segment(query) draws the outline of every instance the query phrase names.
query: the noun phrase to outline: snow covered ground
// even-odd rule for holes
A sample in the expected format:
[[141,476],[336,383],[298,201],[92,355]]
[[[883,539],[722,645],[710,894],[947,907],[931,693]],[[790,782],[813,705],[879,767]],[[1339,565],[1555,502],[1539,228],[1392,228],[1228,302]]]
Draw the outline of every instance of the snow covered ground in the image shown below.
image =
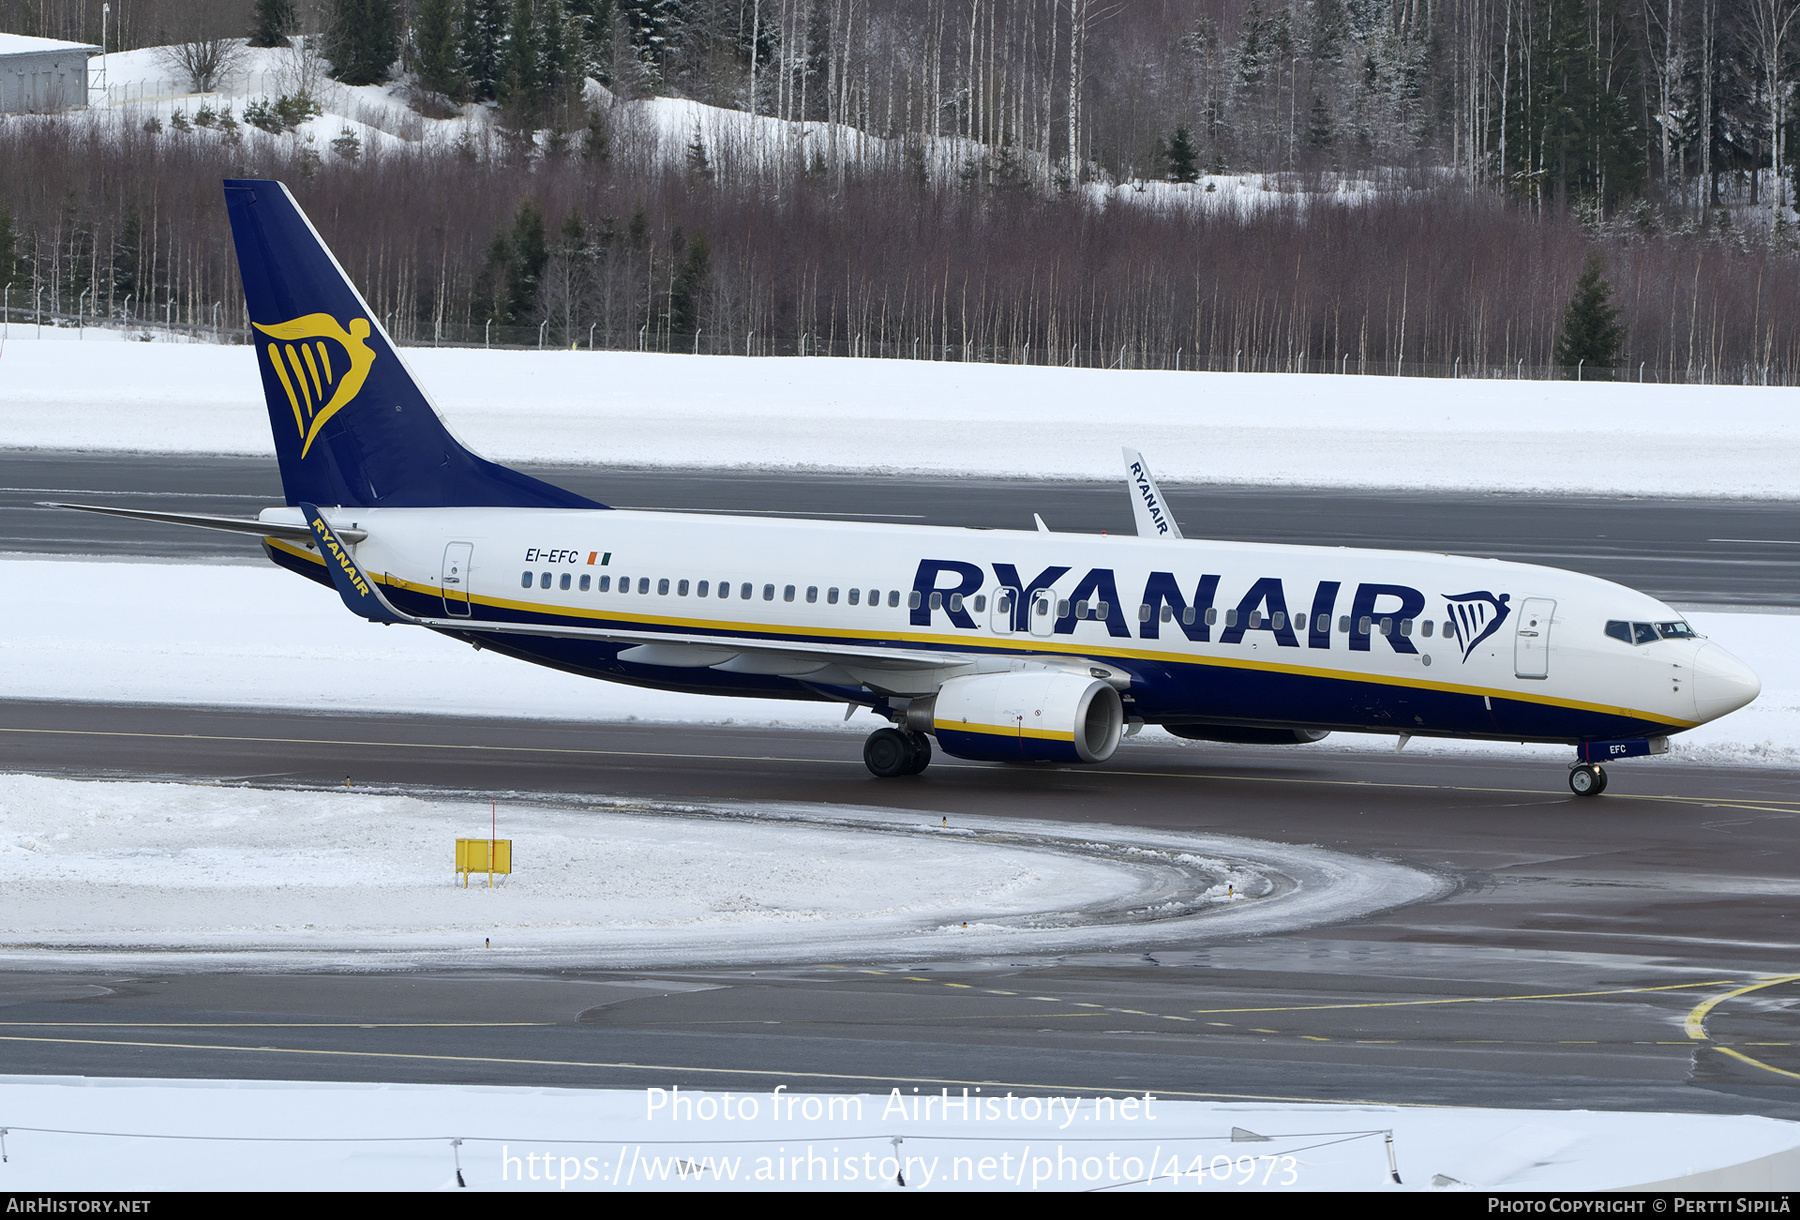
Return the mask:
[[[844,722],[842,705],[700,696],[640,689],[581,678],[472,649],[421,630],[380,628],[347,613],[334,592],[273,567],[0,558],[0,688],[17,698],[198,704],[420,714],[791,726],[863,734],[878,726],[868,713]],[[1635,761],[1630,766],[1678,765],[1682,760],[1800,764],[1800,616],[1707,611],[1688,614],[1694,626],[1752,665],[1765,687],[1757,702],[1723,719],[1676,737],[1667,758]],[[1563,758],[1566,748],[1417,740],[1408,751],[1517,753]],[[1307,749],[1393,750],[1393,738],[1337,734]],[[1135,740],[1173,741],[1157,729]],[[1127,741],[1120,760],[1128,763],[1134,742]],[[1197,762],[1210,746],[1194,742]]]
[[[1099,1093],[1047,1097],[1043,1088],[995,1081],[980,1089],[957,1084],[843,1095],[694,1092],[675,1084],[693,1075],[670,1068],[670,1084],[643,1090],[0,1077],[0,1105],[9,1123],[0,1191],[260,1190],[607,1190],[1058,1191],[1105,1189],[1217,1191],[1560,1192],[1655,1187],[1697,1190],[1789,1190],[1800,1180],[1800,1125],[1762,1117],[1219,1102]],[[1247,1143],[1234,1130],[1268,1138]]]
[[695,806],[565,798],[502,799],[496,834],[513,842],[514,873],[489,890],[482,875],[465,889],[454,875],[454,839],[489,837],[491,806],[482,800],[0,775],[0,864],[9,876],[3,965],[144,962],[154,969],[483,967],[556,964],[621,967],[730,962],[927,960],[975,955],[1096,951],[1127,945],[1181,946],[1355,918],[1444,893],[1443,879],[1402,865],[1328,851],[1221,836],[844,807],[763,803]]
[[[477,450],[497,460],[685,468],[726,467],[939,472],[1040,479],[1121,477],[1120,446],[1140,448],[1162,480],[1216,483],[1771,498],[1800,496],[1800,389],[1100,370],[928,362],[411,348],[404,356],[456,431]],[[121,342],[117,331],[87,331],[78,363],[67,346],[78,334],[15,324],[0,356],[0,447],[146,452],[273,453],[253,352],[246,347]],[[1189,534],[1207,536],[1206,522],[1187,522]]]

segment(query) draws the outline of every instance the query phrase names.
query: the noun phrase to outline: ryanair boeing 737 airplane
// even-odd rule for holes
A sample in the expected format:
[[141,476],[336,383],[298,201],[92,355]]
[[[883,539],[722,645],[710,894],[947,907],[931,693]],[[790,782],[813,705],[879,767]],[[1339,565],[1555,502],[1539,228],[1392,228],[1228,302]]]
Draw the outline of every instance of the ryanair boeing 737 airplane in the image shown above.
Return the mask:
[[1448,555],[1183,540],[1141,456],[1125,453],[1138,537],[876,525],[614,510],[479,457],[450,434],[377,320],[282,183],[228,180],[225,192],[287,504],[250,519],[91,509],[258,536],[271,561],[336,590],[349,610],[375,623],[416,625],[477,647],[593,678],[693,693],[829,701],[868,707],[891,723],[868,737],[863,758],[877,777],[919,773],[936,745],[959,759],[1103,764],[1126,736],[1151,723],[1187,739],[1276,745],[1317,741],[1332,731],[1571,744],[1576,750],[1568,784],[1580,796],[1605,790],[1604,761],[1664,752],[1668,736],[1732,712],[1758,696],[1758,677],[1660,601],[1604,580],[1550,568]]

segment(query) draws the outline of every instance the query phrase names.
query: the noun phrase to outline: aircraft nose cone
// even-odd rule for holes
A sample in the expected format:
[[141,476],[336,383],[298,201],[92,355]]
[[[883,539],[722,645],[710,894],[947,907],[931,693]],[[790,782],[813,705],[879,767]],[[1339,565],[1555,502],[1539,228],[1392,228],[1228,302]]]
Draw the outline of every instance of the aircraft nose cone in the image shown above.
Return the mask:
[[1721,717],[1750,703],[1761,693],[1760,679],[1749,667],[1729,652],[1716,644],[1708,643],[1699,650],[1694,663],[1696,710],[1701,721],[1709,721]]

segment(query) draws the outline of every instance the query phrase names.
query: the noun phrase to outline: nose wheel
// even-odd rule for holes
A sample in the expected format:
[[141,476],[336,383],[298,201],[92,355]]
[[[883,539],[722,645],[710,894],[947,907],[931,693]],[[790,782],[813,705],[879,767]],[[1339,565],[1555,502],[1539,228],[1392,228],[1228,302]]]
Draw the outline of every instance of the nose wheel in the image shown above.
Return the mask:
[[877,730],[865,741],[864,754],[865,764],[873,775],[883,778],[917,774],[925,769],[931,759],[931,746],[928,738],[923,733],[905,732],[891,727]]
[[1587,797],[1597,796],[1605,791],[1607,784],[1607,774],[1602,766],[1595,764],[1580,764],[1571,769],[1568,782],[1571,792],[1578,796]]

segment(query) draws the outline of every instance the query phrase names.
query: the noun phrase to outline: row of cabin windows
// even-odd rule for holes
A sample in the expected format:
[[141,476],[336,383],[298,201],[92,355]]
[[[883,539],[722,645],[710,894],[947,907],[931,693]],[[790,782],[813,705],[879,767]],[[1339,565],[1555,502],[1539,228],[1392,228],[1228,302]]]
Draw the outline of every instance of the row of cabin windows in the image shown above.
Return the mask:
[[[655,581],[655,592],[660,595],[694,596],[704,598],[730,599],[733,595],[733,582],[690,581],[661,578]],[[614,578],[608,574],[599,576],[596,585],[591,574],[581,574],[577,586],[571,573],[562,573],[559,582],[552,572],[535,573],[535,582],[540,589],[550,590],[554,583],[565,592],[574,587],[585,593],[593,588],[602,593],[614,591]],[[758,595],[753,582],[744,582],[737,586],[739,599],[752,600]],[[850,606],[863,604],[864,589],[850,588],[844,598]],[[798,595],[798,586],[784,585],[781,592],[782,600],[793,603]],[[620,576],[617,580],[617,593],[628,594],[632,593],[632,578]],[[636,594],[646,595],[651,592],[652,578],[639,577],[637,581]],[[762,584],[760,597],[765,601],[775,601],[777,585]],[[883,590],[867,589],[867,605],[881,605]],[[839,604],[840,590],[833,586],[825,591],[826,604]],[[805,602],[817,603],[821,591],[816,585],[805,589]],[[900,604],[900,591],[887,590],[885,603],[892,608]],[[534,572],[522,572],[521,588],[531,588],[534,583]],[[916,592],[911,604],[917,606]]]
[[[1397,630],[1404,638],[1413,635],[1414,619],[1381,618],[1378,624],[1368,615],[1357,622],[1357,633],[1365,636],[1377,630],[1385,637]],[[1107,619],[1112,606],[1107,601],[1076,601],[1072,610],[1076,619]],[[966,600],[959,594],[930,593],[929,608],[963,612]],[[556,582],[564,592],[574,585],[571,573],[562,573],[558,583],[552,572],[537,574],[538,587],[548,590]],[[691,585],[692,595],[703,598],[714,596],[712,583],[703,579]],[[1288,627],[1288,614],[1277,610],[1268,622],[1277,632]],[[749,601],[755,597],[755,584],[745,581],[738,586],[738,598]],[[1330,631],[1330,616],[1320,614],[1311,630],[1322,635]],[[1196,607],[1185,607],[1179,612],[1183,625],[1193,626],[1197,616]],[[732,598],[732,581],[720,581],[716,586],[717,599]],[[977,613],[985,613],[987,597],[977,594],[966,603]],[[845,599],[849,605],[862,605],[863,589],[849,588]],[[1237,608],[1224,610],[1223,620],[1226,627],[1237,627],[1239,619]],[[1264,626],[1261,611],[1250,611],[1246,625],[1254,630]],[[690,580],[672,582],[676,596],[690,596]],[[1221,612],[1209,607],[1204,612],[1204,622],[1209,626],[1219,623]],[[1154,614],[1152,605],[1140,604],[1137,617],[1140,622],[1148,622]],[[761,589],[762,601],[774,601],[777,586],[766,582]],[[1066,598],[1056,602],[1057,617],[1069,617],[1072,607]],[[1161,606],[1160,622],[1171,623],[1177,612],[1166,603]],[[602,593],[612,591],[613,576],[601,575],[596,588]],[[670,578],[656,580],[657,595],[669,595],[672,585]],[[637,593],[644,596],[651,592],[651,577],[637,579]],[[804,600],[811,605],[819,600],[819,586],[807,586]],[[887,590],[885,603],[891,608],[900,606],[900,591]],[[882,598],[882,589],[867,590],[867,605],[878,606]],[[782,601],[796,601],[798,586],[782,586]],[[832,586],[825,591],[826,604],[839,604],[840,590]],[[922,598],[916,589],[907,595],[908,609],[918,609]],[[618,577],[617,592],[631,594],[631,577]],[[1338,630],[1343,635],[1351,632],[1351,615],[1339,617]],[[1427,620],[1419,626],[1423,638],[1433,637],[1435,621]],[[579,591],[589,592],[594,578],[582,573],[578,585]],[[996,606],[1001,613],[1011,610],[1011,597],[1003,595]],[[1307,630],[1306,617],[1295,615],[1292,622],[1295,630]],[[522,573],[521,588],[531,588],[534,582],[533,572]],[[1609,622],[1607,634],[1624,639],[1613,629],[1632,625]],[[1661,624],[1671,636],[1687,624]],[[1048,613],[1048,598],[1038,601],[1037,614]],[[1453,623],[1444,622],[1444,635],[1453,635]]]

